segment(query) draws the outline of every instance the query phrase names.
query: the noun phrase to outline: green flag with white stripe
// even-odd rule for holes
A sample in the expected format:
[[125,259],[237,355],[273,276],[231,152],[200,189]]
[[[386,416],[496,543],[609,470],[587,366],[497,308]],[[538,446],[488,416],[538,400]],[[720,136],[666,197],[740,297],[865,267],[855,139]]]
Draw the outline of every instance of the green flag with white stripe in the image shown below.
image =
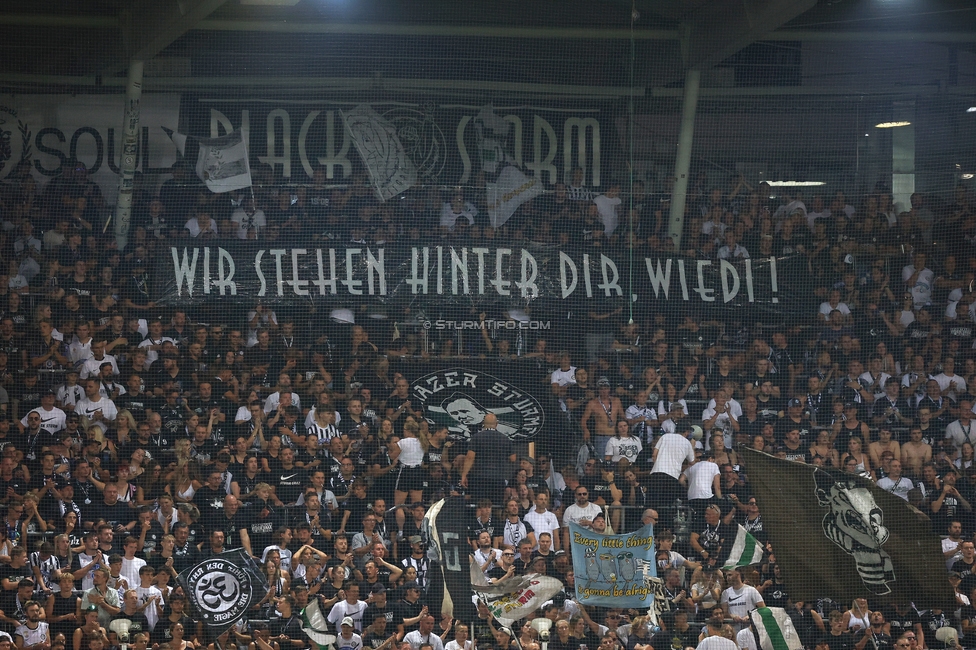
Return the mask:
[[759,643],[762,650],[800,650],[803,646],[790,618],[783,608],[774,608],[762,607],[751,612],[752,622],[757,632]]
[[755,537],[748,533],[742,525],[738,525],[736,537],[730,554],[724,566],[727,569],[739,566],[745,566],[760,563],[763,556],[763,550],[762,546]]

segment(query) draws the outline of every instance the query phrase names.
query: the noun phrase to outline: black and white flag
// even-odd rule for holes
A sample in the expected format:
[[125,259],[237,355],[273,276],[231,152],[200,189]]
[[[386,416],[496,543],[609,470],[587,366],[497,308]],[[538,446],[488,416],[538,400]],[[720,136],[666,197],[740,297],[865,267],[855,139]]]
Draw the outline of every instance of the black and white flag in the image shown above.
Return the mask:
[[369,174],[379,200],[383,202],[405,191],[417,183],[417,168],[406,152],[395,125],[372,109],[367,103],[341,113],[343,122]]
[[194,143],[198,146],[197,159],[195,168],[196,174],[213,193],[220,193],[233,191],[250,187],[252,183],[246,144],[240,130],[215,138],[195,138],[164,128],[182,155],[187,157],[187,144]]
[[235,549],[201,561],[183,571],[177,578],[178,583],[183,589],[195,620],[201,621],[217,637],[235,625],[247,612],[250,607],[264,598],[269,590],[267,580],[254,560],[242,549]]

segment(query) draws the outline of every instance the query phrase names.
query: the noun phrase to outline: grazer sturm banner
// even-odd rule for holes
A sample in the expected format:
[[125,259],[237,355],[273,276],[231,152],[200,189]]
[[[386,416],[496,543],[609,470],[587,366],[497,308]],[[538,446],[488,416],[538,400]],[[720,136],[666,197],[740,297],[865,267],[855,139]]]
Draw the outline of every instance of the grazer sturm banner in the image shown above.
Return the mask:
[[653,606],[654,588],[651,578],[656,578],[653,531],[651,524],[629,534],[611,535],[600,534],[575,524],[570,524],[570,537],[577,598],[581,604],[620,608],[647,608]]
[[464,367],[442,367],[412,381],[410,392],[414,405],[422,408],[433,428],[442,425],[448,427],[453,437],[464,440],[483,428],[484,417],[492,412],[498,419],[497,430],[513,440],[530,440],[545,434],[548,421],[546,407],[558,409],[547,392],[533,385],[519,368],[475,360],[466,360]]
[[201,561],[180,573],[177,580],[186,595],[195,619],[201,621],[217,637],[246,615],[250,607],[264,598],[269,589],[267,580],[253,559],[242,549],[228,551]]
[[613,300],[651,306],[661,303],[722,307],[754,306],[785,313],[799,292],[792,291],[785,280],[796,274],[783,272],[802,262],[797,258],[767,258],[736,261],[667,257],[633,257],[590,250],[569,250],[523,243],[462,246],[440,245],[408,246],[356,245],[321,247],[283,242],[205,245],[189,241],[160,250],[154,276],[156,300],[206,303],[221,297],[260,298],[269,302],[318,299],[358,302],[369,299],[381,302],[442,302],[476,306],[532,300],[601,302]]

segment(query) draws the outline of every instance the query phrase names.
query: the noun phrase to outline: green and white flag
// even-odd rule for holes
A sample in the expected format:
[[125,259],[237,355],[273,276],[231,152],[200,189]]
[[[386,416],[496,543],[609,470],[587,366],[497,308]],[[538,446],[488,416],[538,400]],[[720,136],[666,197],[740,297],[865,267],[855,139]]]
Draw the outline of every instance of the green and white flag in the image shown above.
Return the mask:
[[310,603],[302,610],[301,615],[303,626],[303,630],[308,637],[319,648],[326,648],[332,645],[336,641],[336,637],[330,632],[327,619],[320,608],[318,598],[310,599]]
[[763,550],[762,546],[755,537],[748,533],[742,525],[738,525],[736,537],[730,554],[723,568],[727,569],[739,566],[745,566],[758,563],[762,560],[763,554]]
[[800,650],[803,646],[790,618],[783,608],[774,608],[762,607],[751,612],[752,621],[758,634],[761,650]]

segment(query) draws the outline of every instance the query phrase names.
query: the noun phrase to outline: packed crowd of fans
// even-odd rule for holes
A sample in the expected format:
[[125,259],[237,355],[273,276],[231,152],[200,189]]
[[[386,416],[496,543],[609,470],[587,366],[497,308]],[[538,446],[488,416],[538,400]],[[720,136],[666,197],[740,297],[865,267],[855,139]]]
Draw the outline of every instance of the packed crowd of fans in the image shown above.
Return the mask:
[[[421,190],[395,207],[374,201],[362,176],[348,189],[330,189],[318,171],[311,187],[291,188],[264,183],[250,192],[216,196],[198,188],[181,164],[157,192],[138,196],[129,246],[123,252],[101,231],[109,211],[82,164],[71,160],[65,173],[39,189],[23,166],[9,177],[2,194],[2,251],[8,271],[0,280],[0,505],[0,622],[20,648],[98,650],[120,644],[110,622],[121,617],[139,624],[132,646],[179,650],[216,641],[190,614],[174,577],[203,557],[240,548],[261,562],[272,590],[233,631],[232,643],[262,650],[309,647],[300,613],[316,598],[344,649],[469,650],[478,632],[427,607],[431,562],[422,532],[426,506],[448,495],[467,496],[472,506],[469,535],[474,560],[491,580],[529,571],[560,577],[566,590],[509,636],[490,619],[482,645],[530,650],[545,636],[554,650],[696,647],[701,634],[734,637],[757,604],[786,607],[808,648],[944,648],[956,642],[944,629],[959,628],[962,646],[976,647],[976,609],[968,603],[976,583],[976,471],[972,422],[976,376],[973,236],[976,214],[962,188],[934,213],[920,194],[898,215],[883,187],[853,207],[843,195],[771,197],[770,188],[735,179],[727,190],[696,184],[689,199],[689,220],[677,252],[666,235],[668,197],[645,194],[640,185],[622,199],[619,185],[595,195],[574,177],[524,207],[500,230],[487,225],[482,191]],[[389,323],[361,318],[336,324],[300,305],[252,304],[242,313],[158,304],[152,290],[150,259],[171,238],[314,239],[379,243],[427,239],[436,238],[521,239],[557,246],[632,248],[714,258],[791,257],[801,262],[790,288],[818,298],[810,313],[759,317],[647,308],[632,321],[621,305],[603,305],[527,342],[484,331],[461,342],[416,331],[394,336]],[[958,611],[916,611],[911,603],[883,609],[870,602],[791,602],[763,530],[762,515],[735,450],[737,445],[863,475],[924,511],[940,534],[949,578],[958,593]],[[511,442],[488,413],[471,439],[429,422],[409,391],[429,360],[484,359],[518,365],[526,383],[549,395],[556,423],[532,448]],[[585,608],[576,601],[566,526],[570,521],[609,534],[653,524],[664,597],[655,618],[636,610]],[[762,566],[722,571],[739,523],[769,548]],[[700,445],[688,441],[691,423],[707,431]]]

